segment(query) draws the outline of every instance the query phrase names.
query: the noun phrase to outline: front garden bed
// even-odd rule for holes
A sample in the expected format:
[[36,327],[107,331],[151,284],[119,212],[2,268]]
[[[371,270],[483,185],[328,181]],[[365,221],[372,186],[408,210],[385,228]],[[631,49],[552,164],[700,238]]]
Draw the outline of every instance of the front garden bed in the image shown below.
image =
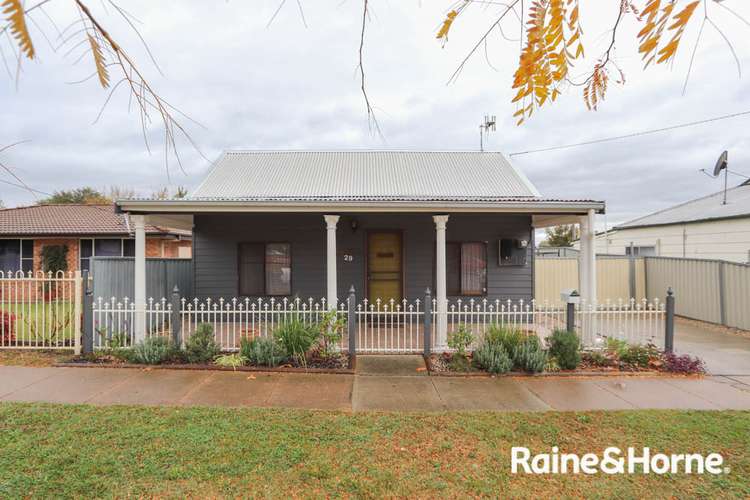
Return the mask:
[[464,325],[449,336],[448,343],[453,352],[433,354],[424,359],[431,375],[476,377],[505,375],[514,376],[563,376],[646,375],[665,374],[676,375],[701,375],[705,373],[705,366],[702,360],[686,355],[680,356],[662,351],[652,345],[629,344],[624,341],[615,339],[602,339],[602,348],[583,350],[580,341],[574,332],[557,330],[544,342],[534,333],[494,325],[489,327],[484,337],[472,352],[469,348],[475,341],[474,335]]
[[109,345],[104,349],[76,357],[57,366],[158,367],[180,369],[204,369],[259,371],[271,371],[352,373],[354,359],[339,349],[343,332],[343,323],[334,312],[324,315],[318,324],[306,324],[298,320],[292,320],[279,324],[270,336],[242,337],[237,352],[222,352],[215,338],[213,326],[208,323],[200,323],[182,346],[176,344],[167,336],[153,335],[132,346],[128,335],[116,333],[109,338]]

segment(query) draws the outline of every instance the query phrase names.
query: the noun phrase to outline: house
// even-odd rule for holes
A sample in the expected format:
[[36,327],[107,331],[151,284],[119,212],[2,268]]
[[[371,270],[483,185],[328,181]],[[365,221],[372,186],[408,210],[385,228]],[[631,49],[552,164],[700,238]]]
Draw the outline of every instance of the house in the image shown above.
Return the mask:
[[[594,215],[604,211],[604,201],[544,198],[522,173],[497,152],[298,151],[227,151],[216,161],[201,184],[187,198],[176,200],[118,200],[118,209],[131,215],[136,238],[135,303],[142,304],[145,299],[145,264],[142,243],[148,223],[193,230],[194,293],[200,297],[326,297],[328,306],[335,306],[353,285],[359,298],[382,299],[423,298],[427,287],[433,290],[439,313],[444,311],[449,297],[527,300],[533,298],[534,229],[565,223],[581,223],[584,238],[582,295],[595,298],[592,243]],[[437,315],[438,338],[445,342],[445,316]]]
[[[60,204],[31,206],[5,209],[0,210],[0,271],[6,272],[25,271],[43,271],[42,252],[45,246],[67,246],[67,271],[89,270],[90,258],[99,256],[130,257],[135,256],[135,242],[131,222],[126,214],[116,213],[113,205]],[[146,240],[146,257],[191,258],[191,236],[189,231],[150,225],[145,228]]]
[[596,238],[596,253],[620,255],[655,256],[717,259],[742,263],[750,263],[750,180],[738,186],[726,190],[726,203],[723,191],[673,206],[616,226],[610,232],[598,234]]

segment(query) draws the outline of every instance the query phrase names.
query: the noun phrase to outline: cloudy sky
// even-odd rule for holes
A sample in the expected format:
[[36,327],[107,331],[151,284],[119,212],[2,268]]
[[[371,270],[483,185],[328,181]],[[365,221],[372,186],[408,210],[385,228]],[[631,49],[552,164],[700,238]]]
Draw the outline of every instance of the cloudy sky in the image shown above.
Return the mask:
[[[700,23],[692,23],[673,67],[642,68],[635,41],[638,27],[630,16],[619,32],[614,58],[627,75],[625,86],[611,85],[606,101],[597,112],[586,111],[579,89],[571,90],[519,128],[514,124],[510,85],[518,54],[518,43],[493,34],[487,48],[471,60],[456,83],[445,85],[453,70],[503,7],[494,1],[477,4],[455,24],[446,48],[435,40],[435,32],[451,3],[439,0],[372,0],[365,45],[367,85],[384,137],[370,133],[356,69],[362,6],[360,0],[302,0],[306,26],[294,0],[287,0],[271,26],[266,27],[281,0],[229,1],[130,1],[120,3],[141,20],[138,27],[160,65],[163,75],[151,64],[137,37],[105,2],[90,1],[92,8],[120,43],[128,48],[160,95],[203,126],[185,122],[194,141],[207,159],[215,159],[223,149],[360,149],[462,150],[478,148],[478,126],[484,114],[497,114],[498,128],[488,139],[488,149],[512,153],[618,135],[749,110],[748,78],[740,78],[732,54],[719,34],[708,24],[704,30],[685,96],[682,88]],[[162,186],[195,186],[210,165],[184,141],[179,144],[185,173],[172,166],[168,175],[157,125],[149,132],[154,152],[146,152],[137,113],[129,112],[126,92],[115,94],[98,123],[93,123],[107,95],[94,79],[82,84],[69,84],[91,74],[93,66],[89,55],[74,65],[83,49],[74,47],[79,38],[54,53],[40,32],[40,26],[55,45],[57,36],[46,17],[39,14],[33,30],[40,60],[24,63],[18,82],[6,75],[0,82],[0,145],[28,141],[0,154],[0,160],[31,187],[44,192],[89,185],[102,189],[120,185],[148,194]],[[699,173],[700,168],[712,168],[721,150],[729,149],[731,169],[750,175],[750,115],[688,128],[604,144],[512,157],[545,195],[607,200],[609,225],[720,189],[722,183]],[[583,74],[606,48],[619,0],[580,0],[587,56],[572,72]],[[709,14],[733,44],[744,70],[750,71],[750,27],[725,10],[709,4]],[[0,182],[0,196],[6,207],[34,203],[34,197],[25,190]],[[51,0],[47,13],[62,27],[77,18],[69,0]],[[744,0],[725,0],[724,4],[750,19],[750,6]],[[507,38],[518,38],[518,23],[509,18],[503,29]],[[15,182],[7,173],[0,172],[0,181]],[[7,57],[11,50],[5,39],[1,48]],[[732,184],[743,180],[732,175]]]

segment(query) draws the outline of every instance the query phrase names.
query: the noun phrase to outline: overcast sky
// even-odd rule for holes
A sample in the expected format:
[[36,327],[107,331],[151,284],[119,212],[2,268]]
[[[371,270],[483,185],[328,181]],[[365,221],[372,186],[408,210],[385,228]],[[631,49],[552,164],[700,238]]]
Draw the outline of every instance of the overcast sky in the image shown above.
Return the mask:
[[[104,25],[130,50],[160,95],[206,127],[187,124],[191,135],[207,159],[214,159],[225,149],[363,149],[455,150],[478,149],[478,126],[484,114],[497,114],[498,128],[488,139],[487,148],[508,153],[626,134],[750,109],[747,77],[739,78],[735,62],[723,39],[709,26],[705,27],[685,96],[682,88],[699,24],[688,30],[674,67],[655,67],[643,72],[635,41],[636,25],[630,16],[619,33],[614,58],[626,73],[626,85],[613,85],[598,112],[587,111],[576,87],[518,128],[514,123],[510,84],[517,61],[518,44],[493,35],[487,49],[472,59],[456,83],[445,85],[453,70],[502,8],[497,5],[476,6],[456,22],[445,49],[433,36],[451,3],[439,0],[371,0],[372,18],[368,24],[365,45],[366,82],[385,139],[370,133],[356,70],[362,3],[358,0],[303,0],[306,28],[294,0],[288,0],[270,27],[265,27],[280,1],[191,1],[129,1],[121,3],[142,21],[138,26],[165,74],[161,77],[123,21],[99,2],[89,1]],[[183,141],[180,146],[185,174],[173,168],[167,177],[158,125],[150,132],[154,153],[146,153],[137,113],[129,112],[126,92],[114,96],[99,123],[93,124],[106,95],[94,79],[79,85],[67,84],[90,75],[93,66],[89,56],[73,65],[81,50],[52,52],[37,28],[32,26],[40,60],[24,63],[18,84],[6,76],[0,82],[0,145],[29,140],[0,155],[0,160],[33,188],[46,192],[88,185],[105,189],[112,185],[127,186],[147,194],[163,185],[194,187],[210,166]],[[730,151],[730,168],[750,176],[750,115],[650,136],[552,152],[514,156],[512,160],[546,196],[601,199],[607,201],[609,225],[721,189],[721,182],[699,173],[699,168],[712,168],[721,150]],[[588,58],[573,69],[573,75],[585,72],[606,47],[619,0],[580,0]],[[731,40],[745,70],[750,71],[750,26],[711,4],[709,13]],[[0,182],[0,197],[7,207],[33,203],[35,198],[24,190]],[[68,0],[51,0],[48,13],[62,26],[76,18]],[[750,4],[741,0],[724,0],[736,11],[750,19]],[[518,38],[518,24],[510,18],[504,29],[506,37]],[[56,33],[43,15],[36,18],[54,43]],[[9,175],[0,171],[0,180],[14,181]],[[730,183],[739,184],[743,178],[732,175]],[[7,39],[1,49],[8,55]]]

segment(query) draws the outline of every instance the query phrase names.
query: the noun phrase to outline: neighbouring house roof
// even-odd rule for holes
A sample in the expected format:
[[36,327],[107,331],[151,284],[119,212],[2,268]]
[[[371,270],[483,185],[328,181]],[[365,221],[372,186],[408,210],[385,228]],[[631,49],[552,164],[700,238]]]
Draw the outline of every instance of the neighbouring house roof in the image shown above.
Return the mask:
[[614,229],[628,229],[640,227],[656,226],[716,220],[735,218],[750,217],[750,183],[746,182],[740,185],[727,190],[727,203],[723,204],[723,191],[676,205],[630,221],[616,226]]
[[[132,226],[129,222],[127,214],[116,213],[113,205],[59,204],[11,208],[0,210],[0,235],[31,236],[98,235],[132,235]],[[157,235],[167,235],[188,236],[188,232],[151,225],[146,225],[146,234]]]
[[203,210],[247,211],[285,208],[318,210],[343,209],[444,209],[465,208],[479,211],[483,208],[502,208],[531,211],[536,207],[552,212],[585,211],[592,208],[600,212],[605,209],[602,201],[544,198],[520,170],[513,166],[499,152],[416,152],[394,151],[230,151],[224,153],[215,163],[201,184],[186,199],[161,202],[154,200],[122,200],[117,203],[124,211],[143,212],[183,212]]

